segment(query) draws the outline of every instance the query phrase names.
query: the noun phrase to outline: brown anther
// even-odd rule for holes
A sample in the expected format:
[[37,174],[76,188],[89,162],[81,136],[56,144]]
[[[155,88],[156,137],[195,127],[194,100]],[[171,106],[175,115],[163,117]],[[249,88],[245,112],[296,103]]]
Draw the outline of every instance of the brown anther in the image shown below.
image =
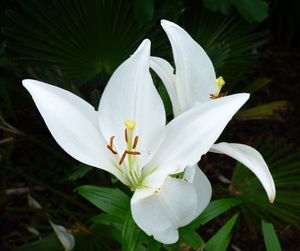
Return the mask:
[[113,148],[112,149],[110,145],[107,145],[107,148],[114,154],[118,154],[117,151],[116,152]]
[[132,151],[125,150],[124,153],[123,153],[121,158],[119,162],[119,165],[121,165],[125,159],[125,158],[127,154],[134,155],[140,155],[141,153],[140,152]]
[[113,148],[113,140],[115,136],[112,136],[110,139],[110,143],[111,144],[107,145],[107,147],[113,154],[117,154],[117,150],[116,152]]
[[127,154],[134,155],[139,155],[142,153],[134,151],[130,151],[126,150]]
[[134,141],[132,148],[135,149],[138,143],[138,136],[135,136]]
[[125,139],[127,143],[128,141],[128,139],[127,128],[125,130]]
[[127,152],[128,151],[124,151],[124,153],[123,153],[121,158],[119,162],[119,164],[120,166],[123,162],[126,156]]
[[113,141],[115,136],[112,136],[110,139],[110,146],[112,149],[113,145]]
[[226,96],[228,93],[226,92],[222,93],[221,93],[217,95],[211,94],[210,95],[210,99],[218,99],[218,98]]

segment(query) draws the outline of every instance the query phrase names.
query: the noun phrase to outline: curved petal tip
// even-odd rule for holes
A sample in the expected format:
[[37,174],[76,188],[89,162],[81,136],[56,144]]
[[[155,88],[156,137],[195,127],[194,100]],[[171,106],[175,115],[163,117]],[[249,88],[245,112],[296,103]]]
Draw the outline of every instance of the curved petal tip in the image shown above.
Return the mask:
[[172,26],[181,28],[181,27],[174,23],[170,21],[163,19],[161,21],[161,25],[163,28],[167,28],[168,26]]
[[274,203],[276,195],[276,191],[274,189],[274,193],[270,196],[269,197],[269,201],[272,205]]
[[36,80],[30,79],[25,79],[23,80],[22,81],[22,85],[28,90],[29,90],[32,84],[38,84],[41,82]]
[[150,57],[150,55],[151,41],[148,39],[144,39],[140,45],[139,46],[135,53],[135,54],[141,52],[143,52],[149,54]]

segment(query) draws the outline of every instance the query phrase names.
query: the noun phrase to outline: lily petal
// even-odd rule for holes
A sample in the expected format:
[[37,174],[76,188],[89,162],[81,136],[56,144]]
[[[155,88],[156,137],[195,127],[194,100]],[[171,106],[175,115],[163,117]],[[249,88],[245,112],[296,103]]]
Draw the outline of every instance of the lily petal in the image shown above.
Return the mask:
[[148,235],[152,235],[157,240],[165,244],[170,244],[176,242],[178,239],[178,228],[186,225],[194,219],[205,209],[209,202],[211,197],[211,185],[202,171],[201,171],[196,164],[195,166],[187,168],[184,179],[177,179],[172,177],[168,177],[161,189],[149,194],[147,189],[137,189],[131,200],[131,208],[133,217],[138,226],[145,231]]
[[[147,171],[153,172],[145,178],[144,184],[152,186],[151,182],[155,180],[156,184],[162,183],[166,176],[166,175],[178,173],[183,171],[185,167],[192,166],[198,162],[202,155],[208,152],[211,147],[218,138],[227,124],[231,119],[232,117],[247,100],[249,98],[249,94],[236,94],[213,100],[197,106],[183,113],[172,120],[167,126],[167,131],[164,139],[152,161],[147,166]],[[151,170],[157,166],[159,166],[159,170]],[[157,176],[154,180],[152,176]],[[160,175],[156,175],[159,171]]]
[[179,106],[177,94],[176,89],[176,81],[174,72],[174,68],[165,60],[161,58],[157,57],[150,57],[150,68],[152,68],[156,74],[160,77],[166,88],[172,103],[173,111],[173,112],[175,116],[179,114],[179,109],[178,111]]
[[266,192],[271,203],[275,200],[276,193],[274,181],[267,165],[262,156],[258,151],[251,147],[247,145],[234,143],[229,143],[224,142],[213,145],[209,152],[225,154],[239,161],[248,168],[255,174],[262,184]]
[[158,145],[161,134],[165,125],[165,110],[161,99],[153,83],[149,70],[150,44],[150,40],[145,40],[133,55],[123,63],[119,67],[114,73],[108,83],[101,98],[99,106],[99,120],[102,131],[107,141],[112,136],[116,137],[115,142],[117,150],[121,155],[126,148],[124,136],[124,122],[128,120],[133,120],[136,122],[135,135],[140,136],[137,150],[142,153],[139,157],[141,165],[149,159]]
[[66,152],[74,158],[83,163],[106,170],[121,178],[111,165],[109,158],[109,152],[98,125],[98,117],[97,113],[92,106],[82,99],[72,93],[55,86],[44,83],[39,81],[27,79],[22,81],[23,85],[30,93],[49,130],[56,141]]
[[192,39],[190,35],[183,29],[174,23],[162,19],[161,24],[169,39],[172,47],[176,69],[176,88],[181,112],[182,112],[188,109],[197,101],[202,103],[208,101],[210,97],[210,94],[214,94],[217,90],[217,86],[215,83],[216,77],[213,65],[209,57],[200,45]]
[[74,236],[67,231],[64,226],[54,224],[53,222],[49,220],[49,222],[55,233],[57,237],[63,246],[65,251],[71,251],[75,246],[75,240]]

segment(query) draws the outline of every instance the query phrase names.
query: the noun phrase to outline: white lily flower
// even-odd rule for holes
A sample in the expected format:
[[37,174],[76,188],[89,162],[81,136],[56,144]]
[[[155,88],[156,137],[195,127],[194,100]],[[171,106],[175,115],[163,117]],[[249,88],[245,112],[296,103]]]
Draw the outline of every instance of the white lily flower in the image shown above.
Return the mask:
[[[84,163],[107,171],[114,175],[134,192],[131,202],[131,209],[133,218],[139,227],[149,235],[153,235],[156,240],[166,244],[176,242],[178,238],[178,228],[187,224],[197,217],[209,203],[211,196],[211,186],[206,177],[196,165],[199,160],[211,147],[232,117],[248,98],[249,94],[238,94],[213,101],[192,109],[179,116],[166,125],[165,112],[162,101],[154,85],[149,71],[150,51],[150,40],[145,40],[133,55],[118,67],[109,81],[102,95],[98,111],[82,99],[69,92],[57,87],[33,80],[23,80],[23,84],[30,93],[52,135],[61,147],[74,158]],[[184,179],[177,179],[170,176],[185,171]]]
[[[222,77],[216,78],[214,67],[210,59],[201,46],[191,38],[189,34],[184,29],[173,23],[162,19],[161,24],[169,39],[172,47],[176,69],[176,76],[172,66],[164,59],[156,57],[151,57],[150,66],[159,76],[165,85],[171,100],[174,114],[175,117],[192,108],[204,106],[215,101],[217,99],[221,100],[232,96],[223,97],[220,93],[221,89],[225,82]],[[261,182],[266,192],[271,203],[274,201],[276,193],[273,179],[267,165],[259,152],[246,144],[224,143],[214,144],[209,151],[217,153],[225,154],[239,161],[251,170],[258,178]],[[201,124],[199,124],[199,130],[201,130]]]

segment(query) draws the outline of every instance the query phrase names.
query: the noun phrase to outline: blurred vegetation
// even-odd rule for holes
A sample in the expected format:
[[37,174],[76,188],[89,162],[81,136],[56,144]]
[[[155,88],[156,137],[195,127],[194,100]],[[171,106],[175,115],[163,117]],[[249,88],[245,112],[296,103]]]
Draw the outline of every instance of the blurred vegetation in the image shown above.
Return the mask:
[[[213,184],[214,189],[213,200],[205,211],[188,226],[180,229],[180,241],[182,250],[193,250],[205,246],[207,250],[226,250],[228,246],[236,250],[281,250],[296,250],[300,245],[298,238],[300,219],[300,160],[298,131],[292,128],[300,128],[298,112],[300,105],[297,93],[299,81],[298,5],[298,1],[230,0],[174,0],[102,0],[9,0],[0,2],[1,11],[0,84],[0,250],[64,250],[47,222],[49,216],[55,223],[63,225],[75,235],[76,243],[75,250],[117,250],[122,245],[122,250],[179,250],[179,243],[163,247],[139,230],[126,210],[128,197],[123,186],[115,181],[105,172],[79,163],[63,152],[52,138],[31,99],[20,84],[23,78],[32,78],[58,85],[79,95],[96,107],[104,87],[115,68],[132,53],[139,43],[148,36],[152,43],[152,55],[160,56],[173,63],[171,47],[159,24],[161,19],[168,19],[184,27],[199,44],[204,47],[214,64],[217,74],[223,76],[228,84],[224,86],[228,93],[246,91],[253,94],[250,102],[235,118],[221,136],[223,141],[234,141],[255,146],[265,158],[274,177],[277,189],[277,197],[274,204],[269,203],[261,185],[255,176],[239,163],[233,163],[225,157],[215,157],[210,154],[199,163]],[[33,194],[42,205],[42,209],[29,208],[27,201],[27,193]],[[153,74],[158,90],[167,105],[168,99],[165,89],[157,77]],[[106,187],[101,189],[81,185],[94,185]],[[113,209],[107,209],[106,198]],[[170,105],[166,112],[171,114]]]

